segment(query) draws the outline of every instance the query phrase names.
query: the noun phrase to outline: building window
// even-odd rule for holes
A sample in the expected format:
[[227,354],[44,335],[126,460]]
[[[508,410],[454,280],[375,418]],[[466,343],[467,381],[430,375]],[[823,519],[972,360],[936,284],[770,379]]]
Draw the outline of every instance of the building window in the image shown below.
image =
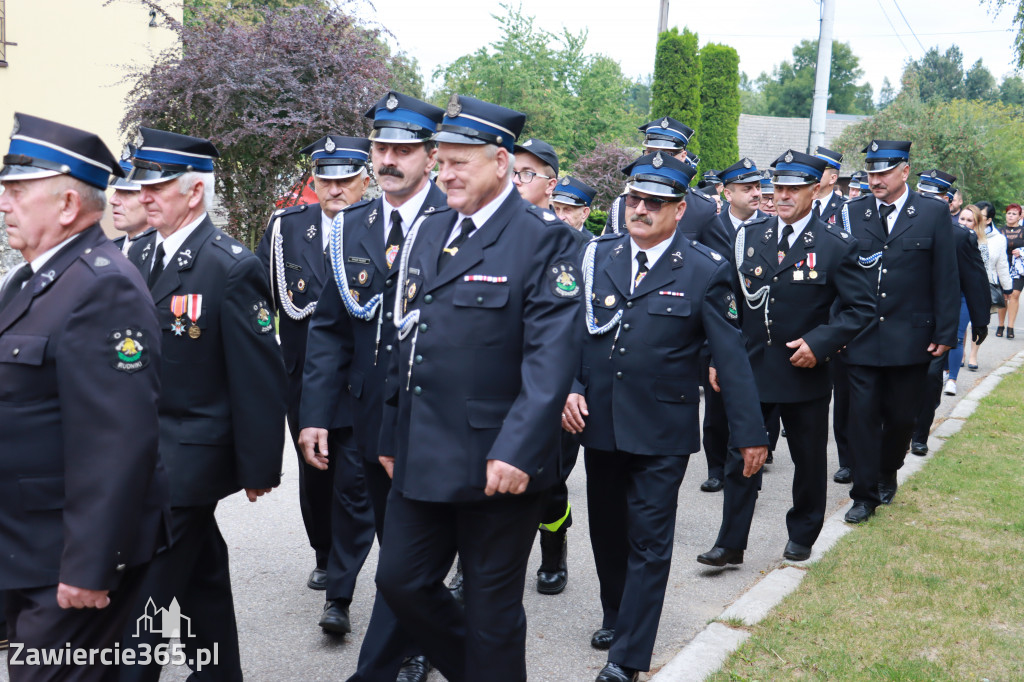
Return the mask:
[[6,31],[5,0],[0,0],[0,67],[7,66],[6,55],[7,42],[6,41]]

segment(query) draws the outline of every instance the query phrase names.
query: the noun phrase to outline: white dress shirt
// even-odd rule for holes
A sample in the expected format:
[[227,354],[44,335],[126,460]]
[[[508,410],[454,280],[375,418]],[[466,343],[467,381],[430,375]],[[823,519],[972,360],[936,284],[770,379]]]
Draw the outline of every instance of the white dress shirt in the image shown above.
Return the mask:
[[[903,194],[892,204],[895,208],[886,219],[887,223],[887,232],[891,233],[897,218],[908,198],[910,189],[905,185]],[[879,215],[881,215],[880,210],[881,206],[885,204],[876,198],[876,207],[879,211]]]
[[655,264],[666,251],[671,242],[671,236],[656,245],[647,249],[641,249],[630,236],[631,256],[631,286],[630,288],[631,294],[634,289],[639,266],[636,258],[637,254],[644,250],[647,256],[648,275],[653,268]]
[[[207,213],[203,212],[197,219],[176,231],[164,240],[158,231],[155,246],[159,247],[160,244],[164,244],[164,249],[163,264],[165,268],[183,245],[186,240],[195,230],[206,217]],[[155,263],[151,263],[150,267],[151,271]]]

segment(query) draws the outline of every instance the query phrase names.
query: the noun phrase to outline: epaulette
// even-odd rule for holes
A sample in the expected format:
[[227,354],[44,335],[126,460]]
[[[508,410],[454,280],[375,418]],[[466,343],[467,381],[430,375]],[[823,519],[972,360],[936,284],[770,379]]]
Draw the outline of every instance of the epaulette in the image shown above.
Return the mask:
[[298,205],[282,208],[274,211],[273,216],[278,217],[291,214],[299,213],[307,209],[310,204],[300,204]]
[[748,227],[755,226],[767,221],[770,218],[775,216],[763,215],[759,217],[752,218],[742,222],[739,226],[744,228]]
[[348,213],[354,210],[359,209],[363,207],[368,205],[374,201],[373,199],[363,199],[343,208],[341,212]]
[[861,195],[855,198],[849,199],[845,202],[848,204],[853,204],[861,200],[874,199],[874,195],[869,192],[869,193]]
[[542,209],[530,203],[528,210],[539,219],[546,224],[550,224],[558,221],[557,216],[551,211],[547,209]]
[[252,254],[242,243],[231,237],[217,227],[213,238],[212,243],[232,255],[233,259],[240,260],[246,256]]
[[628,236],[628,231],[621,231],[617,233],[611,232],[599,235],[595,238],[600,241],[606,241],[624,238]]
[[689,188],[689,194],[691,195],[712,203],[716,203],[713,198],[712,198],[703,192],[695,188]]
[[691,247],[705,256],[710,260],[716,264],[722,263],[725,259],[722,255],[697,241],[691,240],[690,243]]
[[826,232],[844,241],[848,241],[850,238],[850,234],[837,223],[826,223]]

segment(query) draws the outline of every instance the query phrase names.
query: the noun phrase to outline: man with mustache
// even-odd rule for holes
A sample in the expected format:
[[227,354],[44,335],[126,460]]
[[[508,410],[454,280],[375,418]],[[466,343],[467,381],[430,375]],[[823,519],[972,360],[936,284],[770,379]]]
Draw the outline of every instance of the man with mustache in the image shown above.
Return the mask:
[[563,412],[563,429],[578,434],[585,449],[588,503],[592,543],[599,580],[603,619],[590,644],[595,648],[608,650],[608,662],[597,677],[597,682],[633,682],[649,668],[671,565],[678,492],[691,453],[699,449],[699,384],[703,373],[700,353],[706,342],[721,371],[724,402],[733,444],[741,450],[747,477],[755,474],[765,461],[767,440],[740,331],[735,324],[737,313],[727,258],[689,239],[676,225],[688,209],[686,196],[695,169],[662,151],[643,156],[622,171],[627,177],[625,232],[607,234],[588,244],[583,261],[585,323],[577,330],[584,344],[581,366]]
[[[391,484],[392,460],[379,460],[379,442],[384,404],[386,371],[397,337],[393,318],[399,260],[405,236],[417,221],[446,206],[445,194],[428,179],[437,157],[436,144],[430,139],[443,115],[442,109],[391,90],[364,114],[374,122],[370,137],[371,157],[383,196],[346,207],[336,222],[340,231],[330,245],[331,263],[326,285],[310,326],[300,419],[302,426],[299,442],[308,465],[324,470],[332,459],[348,457],[330,441],[330,405],[348,400],[352,407],[358,472],[338,471],[334,507],[338,509],[344,496],[341,476],[365,478],[379,543],[384,547],[384,520]],[[422,682],[429,672],[429,662],[414,645],[413,634],[401,629],[383,597],[378,592],[352,681]],[[335,530],[335,543],[344,543],[343,525]],[[363,563],[352,563],[352,581]],[[351,586],[345,602],[346,619]]]

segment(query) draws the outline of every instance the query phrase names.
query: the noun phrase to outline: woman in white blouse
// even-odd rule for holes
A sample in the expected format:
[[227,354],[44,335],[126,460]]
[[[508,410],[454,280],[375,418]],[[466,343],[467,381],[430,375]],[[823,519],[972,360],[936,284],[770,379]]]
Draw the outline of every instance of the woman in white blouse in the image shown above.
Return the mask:
[[[983,201],[965,207],[961,212],[960,223],[966,227],[971,227],[978,236],[979,247],[987,271],[989,282],[998,285],[1002,292],[1005,300],[1012,292],[1012,281],[1009,270],[1006,249],[1006,239],[994,225],[995,209],[990,202]],[[965,347],[970,347],[969,357],[967,364],[969,370],[974,371],[978,369],[978,345],[970,345],[970,336],[965,336]]]

